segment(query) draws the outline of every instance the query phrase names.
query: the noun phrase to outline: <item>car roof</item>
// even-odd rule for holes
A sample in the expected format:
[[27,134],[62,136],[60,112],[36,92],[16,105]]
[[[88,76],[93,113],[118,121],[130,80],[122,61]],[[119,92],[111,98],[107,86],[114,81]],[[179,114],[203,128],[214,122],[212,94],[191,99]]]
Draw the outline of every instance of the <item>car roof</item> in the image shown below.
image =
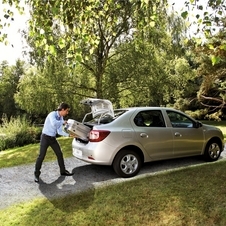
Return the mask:
[[179,112],[180,112],[182,111],[172,108],[168,107],[164,107],[148,106],[145,106],[141,107],[131,107],[123,108],[113,109],[116,110],[136,110],[134,109],[139,110],[171,110]]

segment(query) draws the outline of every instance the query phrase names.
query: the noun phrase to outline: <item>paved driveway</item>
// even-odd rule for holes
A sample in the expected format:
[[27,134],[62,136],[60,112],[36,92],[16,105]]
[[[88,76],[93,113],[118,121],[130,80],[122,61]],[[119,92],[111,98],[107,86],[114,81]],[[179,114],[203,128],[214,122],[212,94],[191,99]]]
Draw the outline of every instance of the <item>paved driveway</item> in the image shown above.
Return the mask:
[[[153,175],[168,170],[177,170],[184,167],[190,167],[202,164],[207,164],[199,157],[185,158],[173,160],[169,160],[149,163],[144,165],[140,172],[136,177],[127,179],[121,178],[118,177],[111,167],[107,166],[98,166],[85,163],[73,157],[65,159],[65,164],[67,169],[74,172],[73,177],[68,177],[60,176],[59,169],[56,161],[50,162],[44,162],[42,168],[41,180],[39,184],[35,183],[33,178],[34,164],[24,165],[16,167],[6,168],[0,169],[0,210],[13,204],[31,200],[37,198],[45,198],[50,200],[56,197],[63,196],[74,193],[80,192],[87,189],[95,189],[96,187],[110,185],[114,183],[117,183],[128,180],[132,180],[149,175]],[[226,160],[226,149],[221,155],[219,161]]]

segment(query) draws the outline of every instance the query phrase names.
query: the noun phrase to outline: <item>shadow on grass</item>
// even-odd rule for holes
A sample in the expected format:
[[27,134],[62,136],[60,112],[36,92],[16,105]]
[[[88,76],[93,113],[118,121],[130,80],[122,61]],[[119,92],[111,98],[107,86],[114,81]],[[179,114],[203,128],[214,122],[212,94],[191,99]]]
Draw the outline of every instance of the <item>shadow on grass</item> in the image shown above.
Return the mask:
[[[76,209],[87,208],[93,201],[95,192],[95,188],[99,187],[106,186],[124,181],[136,179],[145,176],[146,174],[150,175],[162,172],[169,170],[174,170],[185,167],[198,165],[206,163],[202,157],[197,156],[195,157],[190,157],[159,161],[149,163],[145,163],[141,169],[138,175],[132,178],[119,178],[110,166],[104,166],[87,164],[80,166],[75,167],[73,170],[74,175],[71,177],[67,177],[61,176],[56,180],[50,183],[47,183],[41,180],[39,186],[39,188],[42,193],[54,206],[62,211],[67,212],[71,212],[71,207],[69,208],[63,204],[68,199],[70,199],[70,195],[77,194],[83,195],[81,194],[86,191],[85,196],[86,202],[76,205],[77,200],[73,200],[75,207],[74,205],[73,212]],[[64,201],[61,200],[64,199]]]
[[88,208],[89,204],[92,204],[93,198],[95,192],[95,188],[98,183],[104,183],[105,181],[109,181],[113,179],[117,178],[117,176],[114,172],[111,167],[107,166],[83,165],[84,166],[75,167],[73,170],[74,175],[71,177],[60,176],[54,181],[49,183],[44,181],[40,177],[39,189],[44,196],[57,208],[64,212],[71,212],[71,205],[69,209],[64,203],[68,203],[67,200],[71,198],[73,194],[78,194],[79,196],[83,196],[83,200],[87,200],[83,203],[78,204],[76,200],[75,196],[73,196],[74,208],[72,208],[74,212],[75,209]]

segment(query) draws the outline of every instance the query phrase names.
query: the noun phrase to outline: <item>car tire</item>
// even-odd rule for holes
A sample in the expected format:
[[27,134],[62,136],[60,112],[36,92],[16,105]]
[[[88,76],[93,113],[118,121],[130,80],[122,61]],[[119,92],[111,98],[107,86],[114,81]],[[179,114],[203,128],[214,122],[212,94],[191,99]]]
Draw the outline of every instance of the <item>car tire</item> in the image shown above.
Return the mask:
[[135,176],[140,170],[141,166],[141,159],[139,155],[135,151],[127,149],[123,149],[117,154],[113,163],[113,168],[114,170],[120,177],[127,178]]
[[213,140],[214,141],[210,141],[206,146],[204,154],[204,158],[205,160],[210,162],[218,160],[219,156],[220,158],[221,152],[221,147],[218,142],[217,142]]

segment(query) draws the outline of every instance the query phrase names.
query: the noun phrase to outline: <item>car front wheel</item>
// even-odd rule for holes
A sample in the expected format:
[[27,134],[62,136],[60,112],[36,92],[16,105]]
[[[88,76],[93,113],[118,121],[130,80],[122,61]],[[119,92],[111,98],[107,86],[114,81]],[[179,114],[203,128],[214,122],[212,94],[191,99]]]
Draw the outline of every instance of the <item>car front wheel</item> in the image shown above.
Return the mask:
[[214,142],[216,141],[212,141],[208,143],[205,150],[204,157],[206,161],[214,161],[218,160],[218,159],[220,156],[221,152],[221,148],[219,144],[220,143]]
[[117,154],[113,163],[113,168],[116,173],[121,177],[127,178],[135,176],[140,170],[141,166],[141,159],[139,155],[134,151],[127,149],[123,149]]

